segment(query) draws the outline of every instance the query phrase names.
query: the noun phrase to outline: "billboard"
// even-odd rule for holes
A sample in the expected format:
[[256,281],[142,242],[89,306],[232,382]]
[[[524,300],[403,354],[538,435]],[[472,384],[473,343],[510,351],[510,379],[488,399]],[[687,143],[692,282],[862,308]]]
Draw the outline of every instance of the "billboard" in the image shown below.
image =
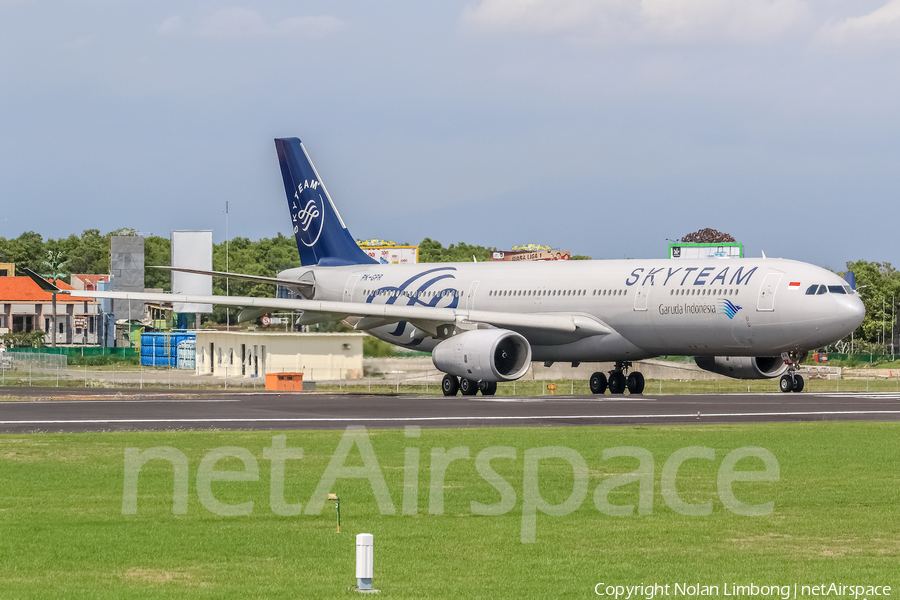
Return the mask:
[[360,246],[363,251],[369,256],[377,261],[381,264],[397,264],[418,263],[418,246]]
[[[174,266],[208,271],[212,271],[212,254],[213,246],[211,229],[204,231],[171,231],[171,265]],[[201,275],[190,273],[184,273],[173,271],[171,275],[172,279],[172,293],[212,296],[212,277],[208,275]],[[173,303],[173,310],[178,313],[212,313],[212,304],[186,303]]]
[[678,242],[669,244],[669,258],[674,259],[730,258],[743,258],[743,245],[735,242],[711,243],[695,243]]
[[548,250],[540,250],[538,251],[493,251],[491,261],[545,261],[570,260],[570,251]]

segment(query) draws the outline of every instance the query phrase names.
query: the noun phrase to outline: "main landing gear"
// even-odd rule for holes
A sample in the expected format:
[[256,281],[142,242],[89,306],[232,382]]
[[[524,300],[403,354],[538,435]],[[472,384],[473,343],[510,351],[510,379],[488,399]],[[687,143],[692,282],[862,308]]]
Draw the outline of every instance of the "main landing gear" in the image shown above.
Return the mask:
[[796,373],[798,365],[796,362],[791,362],[786,373],[781,378],[779,382],[779,387],[782,393],[788,393],[793,392],[800,393],[804,388],[804,380],[802,376]]
[[589,381],[590,390],[594,394],[604,394],[608,387],[610,393],[616,395],[625,393],[626,388],[632,396],[642,394],[645,386],[645,381],[643,376],[640,372],[634,371],[626,376],[625,373],[633,364],[629,361],[617,361],[614,368],[610,373],[608,378],[603,372],[597,372],[593,373]]
[[464,378],[458,378],[447,373],[442,380],[442,391],[444,396],[455,396],[459,391],[465,396],[475,396],[479,391],[486,396],[492,396],[496,393],[497,387],[497,382],[476,381]]

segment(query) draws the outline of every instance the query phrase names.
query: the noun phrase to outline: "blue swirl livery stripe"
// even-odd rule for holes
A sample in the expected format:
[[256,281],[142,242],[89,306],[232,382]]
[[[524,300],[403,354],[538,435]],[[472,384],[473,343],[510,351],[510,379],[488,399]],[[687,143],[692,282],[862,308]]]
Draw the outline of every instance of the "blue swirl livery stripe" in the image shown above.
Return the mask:
[[[455,267],[438,267],[417,274],[403,282],[398,286],[384,286],[372,291],[366,298],[366,303],[371,303],[380,296],[385,294],[389,297],[384,302],[388,305],[398,304],[404,302],[408,306],[418,306],[436,307],[440,302],[450,298],[449,303],[443,308],[457,308],[458,306],[460,292],[452,288],[432,290],[430,288],[439,282],[447,279],[455,280]],[[424,300],[422,294],[426,291],[436,291],[435,295]],[[422,282],[421,279],[432,274],[437,274]],[[446,295],[440,295],[440,292],[451,292]]]
[[727,315],[729,319],[733,319],[737,312],[743,308],[732,303],[729,299],[721,299],[720,302],[720,310]]

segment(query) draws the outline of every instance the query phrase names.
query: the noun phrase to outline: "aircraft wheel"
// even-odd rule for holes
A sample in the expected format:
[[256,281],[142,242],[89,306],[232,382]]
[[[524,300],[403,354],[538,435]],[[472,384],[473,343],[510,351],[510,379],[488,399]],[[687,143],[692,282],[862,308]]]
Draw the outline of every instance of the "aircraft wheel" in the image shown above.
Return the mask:
[[804,388],[804,381],[803,377],[796,373],[793,378],[793,391],[797,393],[801,392]]
[[601,372],[596,372],[591,375],[589,382],[591,393],[596,394],[604,394],[607,388],[608,384],[606,375]]
[[793,391],[794,387],[794,383],[793,379],[790,375],[786,374],[781,377],[779,385],[781,392],[788,393]]
[[448,374],[443,377],[442,384],[442,390],[444,396],[455,396],[458,391],[460,386],[459,381],[456,377]]
[[497,388],[497,382],[493,382],[479,381],[478,384],[478,388],[481,392],[483,396],[491,396],[495,395]]
[[645,386],[645,381],[643,375],[639,372],[633,372],[627,377],[626,384],[627,388],[630,394],[634,395],[638,395],[642,394]]
[[475,381],[465,378],[461,378],[459,384],[459,388],[463,396],[473,396],[477,394],[478,390],[478,385]]
[[621,372],[613,372],[609,377],[608,383],[610,394],[623,394],[626,388],[626,376]]

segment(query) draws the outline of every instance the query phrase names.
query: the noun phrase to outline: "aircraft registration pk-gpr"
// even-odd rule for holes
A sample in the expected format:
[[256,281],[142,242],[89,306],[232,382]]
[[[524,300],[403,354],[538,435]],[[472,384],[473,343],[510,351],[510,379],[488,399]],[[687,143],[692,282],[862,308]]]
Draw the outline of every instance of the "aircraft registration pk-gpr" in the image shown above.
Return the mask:
[[[397,346],[431,352],[435,366],[446,374],[442,384],[445,395],[494,394],[497,382],[515,380],[526,374],[531,362],[614,362],[610,375],[594,372],[589,383],[593,393],[642,393],[645,378],[632,368],[632,361],[663,355],[691,355],[703,369],[742,379],[781,377],[781,391],[802,391],[803,379],[794,371],[807,351],[838,341],[855,330],[864,318],[864,306],[852,286],[832,272],[810,264],[785,259],[611,260],[556,262],[447,263],[382,265],[370,258],[357,246],[299,138],[275,139],[293,229],[303,266],[287,270],[272,278],[231,274],[227,276],[281,284],[295,293],[297,298],[259,298],[113,292],[76,293],[83,296],[159,301],[210,303],[245,307],[244,316],[259,316],[264,308],[302,311],[299,324],[339,320]],[[213,275],[227,274],[175,267],[171,270]]]

